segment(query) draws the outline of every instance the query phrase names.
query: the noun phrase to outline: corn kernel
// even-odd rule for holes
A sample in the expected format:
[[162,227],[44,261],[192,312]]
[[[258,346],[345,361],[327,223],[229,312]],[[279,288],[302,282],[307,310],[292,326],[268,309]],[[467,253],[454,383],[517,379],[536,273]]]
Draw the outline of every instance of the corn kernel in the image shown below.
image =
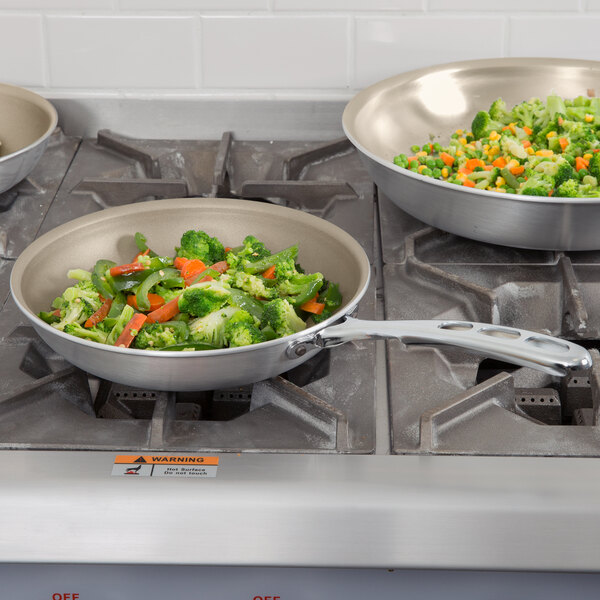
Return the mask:
[[533,147],[529,146],[531,147],[526,148],[527,155],[528,154],[530,155],[534,154],[535,151],[534,151]]
[[519,162],[517,160],[513,159],[512,159],[508,161],[506,167],[507,168],[510,170],[514,168],[515,167],[519,166]]
[[500,176],[496,179],[495,184],[498,188],[506,183],[504,178]]
[[495,156],[495,155],[500,153],[500,149],[498,146],[494,146],[492,147],[491,147],[488,153],[491,156]]
[[463,145],[466,145],[467,143],[467,142],[466,138],[462,137],[460,137],[458,141]]
[[513,122],[508,125],[509,129],[513,135],[516,135],[516,123]]
[[422,172],[426,167],[426,165],[420,165],[417,170],[420,175]]
[[484,144],[486,145],[483,145],[482,149],[484,152],[488,152],[490,148],[490,145],[488,144]]
[[551,139],[551,138],[556,136],[557,134],[557,132],[555,131],[551,131],[546,135],[547,139]]
[[496,131],[494,130],[490,132],[489,137],[490,140],[497,140],[500,138],[500,134]]
[[419,157],[423,156],[427,156],[428,155],[426,151],[418,151],[415,156]]
[[583,155],[583,158],[587,160],[590,160],[591,159],[593,155],[591,153],[587,153]]
[[454,132],[458,135],[462,135],[463,134],[463,130],[462,129],[458,129]]
[[543,149],[535,152],[535,153],[537,156],[548,157],[552,156],[554,154],[552,150]]
[[464,154],[463,151],[459,150],[457,150],[455,154],[460,157],[461,156]]
[[589,123],[593,121],[594,120],[594,116],[590,114],[586,114],[584,118],[585,121]]
[[449,172],[447,168],[445,166],[441,171],[442,176],[445,178],[447,178],[449,174]]

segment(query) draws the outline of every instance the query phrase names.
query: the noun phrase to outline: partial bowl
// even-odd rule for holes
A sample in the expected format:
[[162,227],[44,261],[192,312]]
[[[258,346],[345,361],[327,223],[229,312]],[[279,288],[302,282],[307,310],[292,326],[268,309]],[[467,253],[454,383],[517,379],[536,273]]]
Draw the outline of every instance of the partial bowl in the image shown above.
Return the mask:
[[20,87],[7,84],[0,84],[0,193],[9,189],[29,175],[39,161],[58,122],[57,111],[49,101],[34,92]]

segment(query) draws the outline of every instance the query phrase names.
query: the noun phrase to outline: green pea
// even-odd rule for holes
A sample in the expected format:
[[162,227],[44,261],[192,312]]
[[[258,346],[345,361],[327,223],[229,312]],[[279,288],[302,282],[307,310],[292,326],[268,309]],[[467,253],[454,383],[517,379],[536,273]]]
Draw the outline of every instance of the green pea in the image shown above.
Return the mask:
[[417,145],[412,145],[411,148],[410,148],[413,153],[416,153],[420,151],[420,147]]
[[589,175],[589,171],[587,169],[583,168],[578,171],[578,175],[581,181],[585,176]]
[[441,176],[441,169],[440,169],[436,167],[436,168],[433,169],[433,177],[438,178],[442,177]]
[[431,148],[430,144],[425,144],[424,146],[423,144],[422,151],[428,152],[427,153],[429,154],[431,152]]
[[436,159],[432,158],[427,158],[426,162],[425,163],[429,169],[432,169],[436,167]]
[[414,158],[410,163],[409,165],[411,169],[412,171],[412,169],[416,170],[418,168],[419,164],[418,160],[414,160]]
[[563,154],[563,157],[573,166],[575,163],[575,157],[569,154]]
[[436,161],[436,167],[440,169],[444,168],[445,164],[441,158],[437,158]]
[[431,177],[433,175],[433,171],[429,168],[425,167],[421,172],[422,175],[429,176]]
[[426,164],[427,157],[423,156],[418,157],[419,164]]
[[408,164],[408,159],[406,155],[405,154],[401,154],[399,155],[394,157],[394,164],[401,167],[406,167]]
[[437,153],[441,152],[442,150],[442,148],[440,144],[436,142],[437,143],[433,143],[433,151]]

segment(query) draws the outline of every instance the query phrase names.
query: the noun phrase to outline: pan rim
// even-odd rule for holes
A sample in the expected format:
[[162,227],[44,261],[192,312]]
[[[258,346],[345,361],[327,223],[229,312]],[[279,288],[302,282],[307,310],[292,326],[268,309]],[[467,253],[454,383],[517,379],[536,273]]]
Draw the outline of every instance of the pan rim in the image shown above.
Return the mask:
[[141,203],[134,203],[101,210],[69,221],[49,231],[29,244],[16,260],[10,274],[10,292],[20,311],[29,319],[33,326],[70,342],[86,347],[130,356],[174,358],[197,358],[201,356],[217,356],[248,352],[257,348],[266,348],[291,343],[303,338],[310,338],[327,327],[350,315],[356,308],[367,290],[371,276],[371,266],[365,251],[353,237],[341,228],[321,218],[299,210],[275,205],[269,205],[269,210],[286,214],[292,214],[310,223],[319,223],[321,227],[335,231],[336,235],[344,237],[358,252],[360,260],[364,263],[366,276],[349,300],[335,313],[327,319],[291,335],[243,347],[198,351],[175,351],[143,350],[132,348],[120,348],[83,339],[64,333],[41,320],[27,305],[20,291],[20,287],[17,283],[29,261],[29,256],[35,255],[36,251],[44,246],[48,236],[73,231],[73,226],[82,228],[90,223],[97,222],[99,215],[108,221],[121,213],[128,214],[133,206],[137,210],[151,211],[159,207],[178,202],[194,206],[200,202],[217,201],[221,204],[249,208],[257,205],[256,201],[225,198],[205,198],[197,197],[148,201]]
[[56,109],[51,102],[42,96],[26,88],[6,83],[0,83],[0,93],[5,89],[17,91],[26,96],[28,101],[30,101],[41,109],[45,110],[50,119],[50,124],[43,134],[30,144],[16,151],[1,157],[0,158],[0,164],[8,161],[18,156],[27,152],[36,147],[46,140],[51,135],[58,125],[58,114]]
[[[577,59],[530,57],[511,57],[509,58],[479,59],[446,63],[413,70],[395,75],[379,81],[365,88],[359,92],[347,103],[342,116],[342,126],[344,133],[353,145],[370,159],[387,169],[400,175],[410,177],[428,185],[438,186],[444,189],[457,190],[485,198],[494,198],[506,201],[529,203],[533,204],[578,205],[582,204],[591,206],[600,204],[600,198],[574,198],[542,197],[530,196],[483,190],[461,186],[428,177],[403,168],[365,148],[363,144],[358,141],[351,131],[350,119],[355,120],[358,113],[362,107],[366,106],[371,96],[383,88],[409,82],[429,74],[472,66],[485,67],[523,65],[524,62],[532,65],[551,63],[555,66],[593,67],[600,72],[600,61]],[[350,117],[351,111],[355,112],[354,116]],[[354,108],[359,105],[359,109]]]

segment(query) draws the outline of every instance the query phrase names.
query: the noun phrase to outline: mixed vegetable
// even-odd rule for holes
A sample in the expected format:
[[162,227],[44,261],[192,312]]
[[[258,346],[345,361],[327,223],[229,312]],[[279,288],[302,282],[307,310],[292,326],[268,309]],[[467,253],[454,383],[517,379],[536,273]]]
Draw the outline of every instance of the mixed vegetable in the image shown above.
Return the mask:
[[307,322],[318,323],[328,318],[341,306],[342,300],[338,284],[327,281],[321,273],[306,274],[297,262],[298,245],[273,253],[253,235],[247,236],[239,247],[227,248],[216,238],[202,231],[189,230],[183,234],[175,257],[159,256],[148,247],[144,234],[136,233],[135,238],[139,251],[131,263],[120,265],[105,259],[98,260],[92,271],[72,269],[67,276],[77,281],[53,301],[51,311],[39,313],[39,317],[55,328],[71,335],[103,344],[149,350],[190,351],[245,346],[293,334],[307,327]]
[[600,197],[600,98],[581,96],[571,100],[552,95],[544,102],[538,98],[532,98],[509,109],[501,97],[494,101],[488,111],[478,111],[472,122],[470,131],[457,130],[451,137],[449,144],[443,148],[438,142],[411,147],[412,155],[400,154],[393,159],[396,165],[424,175],[466,187],[533,196],[581,197],[586,198]]

